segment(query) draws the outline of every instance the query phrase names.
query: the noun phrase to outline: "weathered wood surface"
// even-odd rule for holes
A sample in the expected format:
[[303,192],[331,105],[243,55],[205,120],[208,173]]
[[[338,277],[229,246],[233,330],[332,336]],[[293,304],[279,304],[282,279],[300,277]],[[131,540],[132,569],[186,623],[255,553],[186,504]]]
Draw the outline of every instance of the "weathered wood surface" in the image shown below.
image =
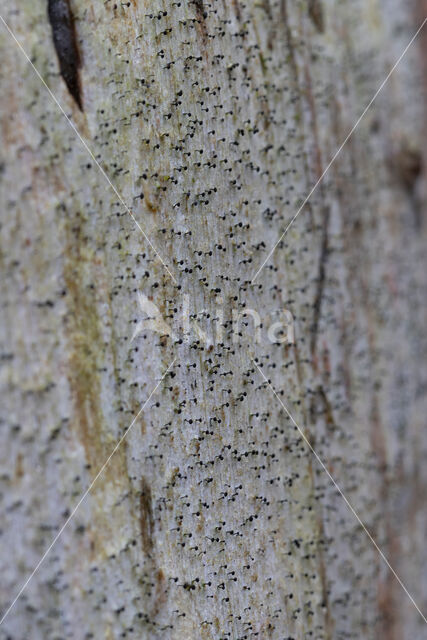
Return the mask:
[[[425,423],[426,408],[425,149],[425,33],[412,47],[254,284],[250,280],[422,21],[422,2],[250,0],[176,2],[71,0],[77,49],[69,41],[63,62],[72,95],[61,77],[45,2],[3,2],[0,11],[176,278],[174,284],[2,24],[0,28],[1,66],[1,385],[1,607],[4,611],[173,358],[178,358],[116,455],[0,628],[0,637],[16,640],[82,638],[195,639],[418,639],[427,637],[425,624],[256,370],[251,357],[258,362],[425,614],[427,608],[425,487],[427,446]],[[213,336],[224,310],[222,342],[207,348],[192,331],[190,343],[147,331],[130,340],[141,317],[137,292],[150,297],[179,336],[184,294],[204,331]],[[235,344],[231,326],[232,310],[257,309],[266,328],[284,307],[295,319],[295,346],[271,344],[265,334],[257,345],[250,320]]]

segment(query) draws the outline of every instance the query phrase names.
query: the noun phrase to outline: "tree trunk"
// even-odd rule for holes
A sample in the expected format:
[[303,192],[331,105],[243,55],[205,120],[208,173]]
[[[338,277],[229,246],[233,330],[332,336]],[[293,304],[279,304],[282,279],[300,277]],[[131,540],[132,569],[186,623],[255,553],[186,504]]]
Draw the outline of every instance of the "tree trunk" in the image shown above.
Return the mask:
[[[425,30],[418,36],[254,281],[254,276],[421,23],[425,13],[422,2],[389,0],[260,0],[128,1],[62,0],[2,2],[2,15],[81,136],[80,140],[6,28],[1,24],[2,225],[1,292],[2,473],[1,478],[1,610],[8,613],[0,628],[1,639],[108,639],[409,639],[427,637],[424,620],[341,495],[339,487],[423,613],[427,611],[425,536],[427,525],[423,487],[427,479],[426,395],[425,160]],[[94,479],[93,486],[11,609],[11,603]],[[272,324],[292,318],[295,340],[272,339]],[[146,318],[151,301],[164,320]],[[98,478],[99,471],[123,434],[127,434]]]

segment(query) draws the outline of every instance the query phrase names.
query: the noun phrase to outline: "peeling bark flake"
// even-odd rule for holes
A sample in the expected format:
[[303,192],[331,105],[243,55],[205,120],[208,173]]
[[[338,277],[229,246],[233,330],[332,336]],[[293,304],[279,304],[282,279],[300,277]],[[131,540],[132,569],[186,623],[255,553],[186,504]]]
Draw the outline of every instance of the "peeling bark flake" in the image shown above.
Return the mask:
[[48,0],[48,16],[52,29],[52,35],[55,48],[58,57],[61,75],[64,80],[69,91],[81,111],[83,111],[79,73],[79,69],[81,65],[80,57],[76,39],[74,19],[68,0]]
[[309,0],[308,9],[309,16],[319,32],[322,33],[324,32],[324,17],[323,8],[320,0]]

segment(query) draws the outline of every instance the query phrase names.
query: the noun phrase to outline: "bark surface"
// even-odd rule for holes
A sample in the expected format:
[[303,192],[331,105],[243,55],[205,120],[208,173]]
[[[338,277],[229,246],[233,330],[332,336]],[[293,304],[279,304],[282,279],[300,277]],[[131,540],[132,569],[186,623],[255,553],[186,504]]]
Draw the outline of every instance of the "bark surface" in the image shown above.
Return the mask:
[[[82,0],[11,3],[1,0],[1,13],[93,154],[92,158],[4,27],[0,24],[1,150],[1,468],[1,608],[4,612],[174,358],[175,362],[54,547],[0,627],[2,640],[134,639],[409,640],[427,638],[425,624],[253,363],[254,358],[424,613],[427,609],[425,482],[427,473],[426,398],[426,147],[426,32],[419,36],[254,283],[252,278],[419,26],[426,12],[423,2],[388,0],[280,0],[108,1]],[[294,318],[295,344],[271,343],[266,332],[286,308]],[[156,305],[175,335],[154,332],[137,300],[140,292]],[[175,277],[171,278],[122,203],[128,207]],[[262,323],[260,340],[251,317],[241,315],[248,307],[258,312]],[[188,300],[190,326],[181,321]],[[232,321],[239,315],[240,328],[236,336]],[[207,344],[194,322],[212,341]]]

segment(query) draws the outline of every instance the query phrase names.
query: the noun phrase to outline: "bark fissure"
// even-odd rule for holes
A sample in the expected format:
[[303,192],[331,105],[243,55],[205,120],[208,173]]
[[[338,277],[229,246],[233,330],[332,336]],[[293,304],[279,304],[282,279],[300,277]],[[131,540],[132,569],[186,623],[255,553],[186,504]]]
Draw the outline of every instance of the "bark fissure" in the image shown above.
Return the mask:
[[77,42],[75,24],[74,18],[71,9],[69,0],[48,0],[48,14],[51,27],[53,40],[59,63],[61,75],[70,93],[81,111],[83,111],[79,71],[81,64],[81,59]]

